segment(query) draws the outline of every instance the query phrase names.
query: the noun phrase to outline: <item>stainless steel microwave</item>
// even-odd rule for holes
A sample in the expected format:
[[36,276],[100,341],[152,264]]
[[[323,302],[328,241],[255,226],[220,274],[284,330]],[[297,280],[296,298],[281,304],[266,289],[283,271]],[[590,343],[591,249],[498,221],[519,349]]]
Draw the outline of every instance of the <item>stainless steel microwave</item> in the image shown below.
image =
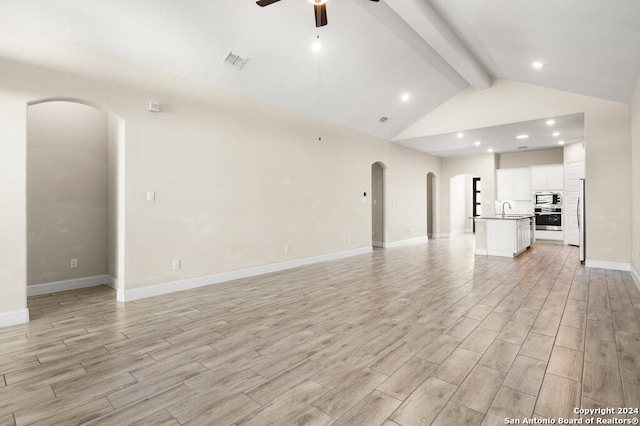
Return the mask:
[[562,194],[559,192],[535,192],[534,195],[534,205],[541,207],[562,206]]

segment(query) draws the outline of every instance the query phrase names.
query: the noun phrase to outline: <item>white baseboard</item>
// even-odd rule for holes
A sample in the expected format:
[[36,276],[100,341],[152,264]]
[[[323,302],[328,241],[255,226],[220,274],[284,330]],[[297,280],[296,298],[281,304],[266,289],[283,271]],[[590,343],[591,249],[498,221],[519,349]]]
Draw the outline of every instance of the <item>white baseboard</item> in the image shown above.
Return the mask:
[[68,280],[38,284],[27,286],[27,295],[32,296],[52,293],[89,287],[105,284],[117,289],[117,280],[114,278],[107,275],[100,275],[96,276]]
[[631,264],[630,273],[631,271],[631,275],[638,289],[640,289],[640,276],[637,270]]
[[442,233],[438,234],[432,234],[432,239],[450,238],[453,234],[449,233]]
[[305,265],[339,259],[368,253],[372,252],[372,246],[356,249],[290,261],[226,272],[205,276],[170,282],[163,283],[156,285],[130,289],[124,289],[118,288],[117,295],[117,301],[126,302],[190,289],[220,283],[237,279],[252,277],[268,273],[291,269]]
[[105,284],[117,290],[118,288],[118,282],[117,278],[115,278],[109,275],[106,275],[104,284]]
[[29,322],[29,310],[25,308],[18,310],[2,313],[0,313],[0,328],[21,324]]
[[630,271],[631,267],[629,263],[618,262],[602,261],[586,259],[585,263],[585,267],[606,269],[624,271]]
[[473,233],[472,227],[467,229],[461,230],[455,230],[451,232],[448,236],[454,236]]
[[427,242],[428,238],[425,236],[420,236],[422,237],[418,237],[402,240],[396,241],[388,243],[385,243],[384,247],[387,248],[397,247],[407,245]]

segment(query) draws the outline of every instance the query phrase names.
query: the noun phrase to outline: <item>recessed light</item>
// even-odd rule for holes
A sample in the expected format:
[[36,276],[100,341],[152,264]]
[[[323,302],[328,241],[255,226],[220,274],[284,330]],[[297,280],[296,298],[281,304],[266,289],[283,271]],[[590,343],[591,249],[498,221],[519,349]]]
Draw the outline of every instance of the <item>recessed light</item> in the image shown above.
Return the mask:
[[494,151],[493,148],[489,148],[487,151],[490,153],[492,153]]
[[536,69],[542,69],[544,67],[544,63],[543,63],[539,61],[534,61],[532,64],[532,66]]
[[546,124],[551,126],[551,125],[555,124],[555,120],[554,119],[550,119],[546,121]]
[[525,139],[529,138],[529,135],[527,134],[520,134],[522,135],[517,135],[516,138],[519,139]]
[[464,137],[464,133],[462,132],[458,132],[456,136],[459,138],[460,138]]
[[478,140],[474,142],[474,145],[477,146],[481,145],[481,142]]
[[410,95],[408,93],[404,93],[403,95],[402,93],[401,99],[403,102],[407,102],[410,98]]
[[565,141],[561,140],[557,143],[560,145],[564,145],[565,143]]
[[560,132],[554,132],[553,131],[552,136],[557,137],[560,135]]

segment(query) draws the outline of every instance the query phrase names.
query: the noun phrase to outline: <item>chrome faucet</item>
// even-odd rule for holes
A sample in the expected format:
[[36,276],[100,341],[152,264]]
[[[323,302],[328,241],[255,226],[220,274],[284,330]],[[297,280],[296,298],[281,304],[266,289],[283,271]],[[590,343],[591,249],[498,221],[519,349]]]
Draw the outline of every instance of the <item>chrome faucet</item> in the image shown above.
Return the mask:
[[511,202],[506,201],[502,203],[502,214],[501,212],[503,219],[505,215],[505,204],[507,204],[509,205],[509,209],[512,209],[512,207],[510,203]]

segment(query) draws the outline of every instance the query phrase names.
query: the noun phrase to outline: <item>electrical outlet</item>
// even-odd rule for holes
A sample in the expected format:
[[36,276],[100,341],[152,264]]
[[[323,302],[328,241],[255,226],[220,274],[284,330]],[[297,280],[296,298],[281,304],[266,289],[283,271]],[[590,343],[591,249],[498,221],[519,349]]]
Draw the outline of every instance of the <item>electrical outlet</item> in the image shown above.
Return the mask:
[[70,260],[70,268],[77,268],[78,266],[78,260],[77,258],[73,258],[71,259]]
[[172,267],[174,271],[182,269],[181,268],[181,261],[179,260],[174,260],[172,266]]

